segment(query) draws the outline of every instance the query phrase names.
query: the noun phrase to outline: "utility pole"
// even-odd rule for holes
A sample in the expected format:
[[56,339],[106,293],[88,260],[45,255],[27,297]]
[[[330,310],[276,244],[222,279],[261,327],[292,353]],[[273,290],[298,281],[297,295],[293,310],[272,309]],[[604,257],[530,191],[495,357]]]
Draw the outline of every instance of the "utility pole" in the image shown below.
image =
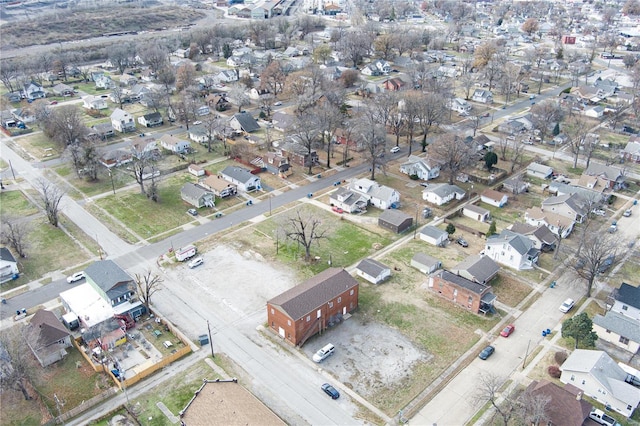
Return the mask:
[[209,337],[209,343],[211,348],[211,352],[212,358],[215,358],[215,354],[214,354],[212,338],[211,334],[210,325],[209,321],[207,320],[208,333]]

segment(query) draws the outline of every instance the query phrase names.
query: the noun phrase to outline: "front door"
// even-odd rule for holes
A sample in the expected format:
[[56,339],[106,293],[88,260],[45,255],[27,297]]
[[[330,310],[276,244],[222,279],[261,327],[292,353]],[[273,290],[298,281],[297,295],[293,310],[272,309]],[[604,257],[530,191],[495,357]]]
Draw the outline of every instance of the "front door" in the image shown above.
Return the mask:
[[346,305],[344,308],[343,306],[343,310],[342,314],[345,315],[347,314],[347,310]]
[[279,335],[284,338],[285,336],[285,330],[281,327],[279,327]]

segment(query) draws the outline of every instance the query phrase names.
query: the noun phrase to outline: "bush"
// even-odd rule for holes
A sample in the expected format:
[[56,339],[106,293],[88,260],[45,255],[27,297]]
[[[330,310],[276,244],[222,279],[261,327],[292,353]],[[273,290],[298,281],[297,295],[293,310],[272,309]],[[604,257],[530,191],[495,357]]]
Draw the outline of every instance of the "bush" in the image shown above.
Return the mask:
[[550,365],[547,370],[549,375],[554,378],[560,378],[561,376],[561,371],[559,367],[555,365]]
[[449,223],[446,228],[446,232],[450,235],[454,234],[456,230],[455,226],[453,224]]
[[557,351],[554,356],[555,361],[558,365],[562,365],[566,360],[568,357],[567,353],[563,351]]
[[615,195],[611,195],[608,199],[607,202],[610,206],[611,205],[616,201],[617,197]]
[[419,179],[418,175],[414,174],[413,174],[408,177],[412,180],[417,180]]

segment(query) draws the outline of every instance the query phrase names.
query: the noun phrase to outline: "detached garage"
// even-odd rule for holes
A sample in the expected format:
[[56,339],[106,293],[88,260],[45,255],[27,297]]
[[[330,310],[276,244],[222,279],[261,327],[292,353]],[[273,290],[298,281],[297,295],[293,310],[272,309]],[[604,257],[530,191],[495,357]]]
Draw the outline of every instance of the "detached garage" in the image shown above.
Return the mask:
[[382,282],[391,276],[391,272],[390,268],[379,262],[373,259],[368,258],[361,261],[356,268],[356,274],[361,277],[373,284],[378,284]]
[[398,234],[404,232],[412,227],[413,223],[413,217],[402,212],[397,210],[385,210],[379,217],[378,224],[379,226]]

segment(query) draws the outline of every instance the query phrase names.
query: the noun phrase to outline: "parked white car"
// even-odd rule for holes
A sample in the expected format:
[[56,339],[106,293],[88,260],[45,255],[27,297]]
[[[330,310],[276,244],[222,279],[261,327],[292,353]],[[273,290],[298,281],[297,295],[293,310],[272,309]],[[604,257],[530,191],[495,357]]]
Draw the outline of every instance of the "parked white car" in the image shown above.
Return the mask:
[[79,271],[68,277],[67,278],[67,282],[70,284],[81,280],[85,278],[85,274],[84,271]]
[[203,264],[203,258],[201,257],[196,257],[188,263],[188,267],[190,268],[194,268]]
[[573,307],[575,305],[575,301],[573,299],[569,298],[567,298],[560,307],[559,310],[564,313],[566,313],[570,311]]
[[334,353],[335,349],[334,345],[329,343],[319,350],[312,356],[312,360],[317,363],[319,363]]

